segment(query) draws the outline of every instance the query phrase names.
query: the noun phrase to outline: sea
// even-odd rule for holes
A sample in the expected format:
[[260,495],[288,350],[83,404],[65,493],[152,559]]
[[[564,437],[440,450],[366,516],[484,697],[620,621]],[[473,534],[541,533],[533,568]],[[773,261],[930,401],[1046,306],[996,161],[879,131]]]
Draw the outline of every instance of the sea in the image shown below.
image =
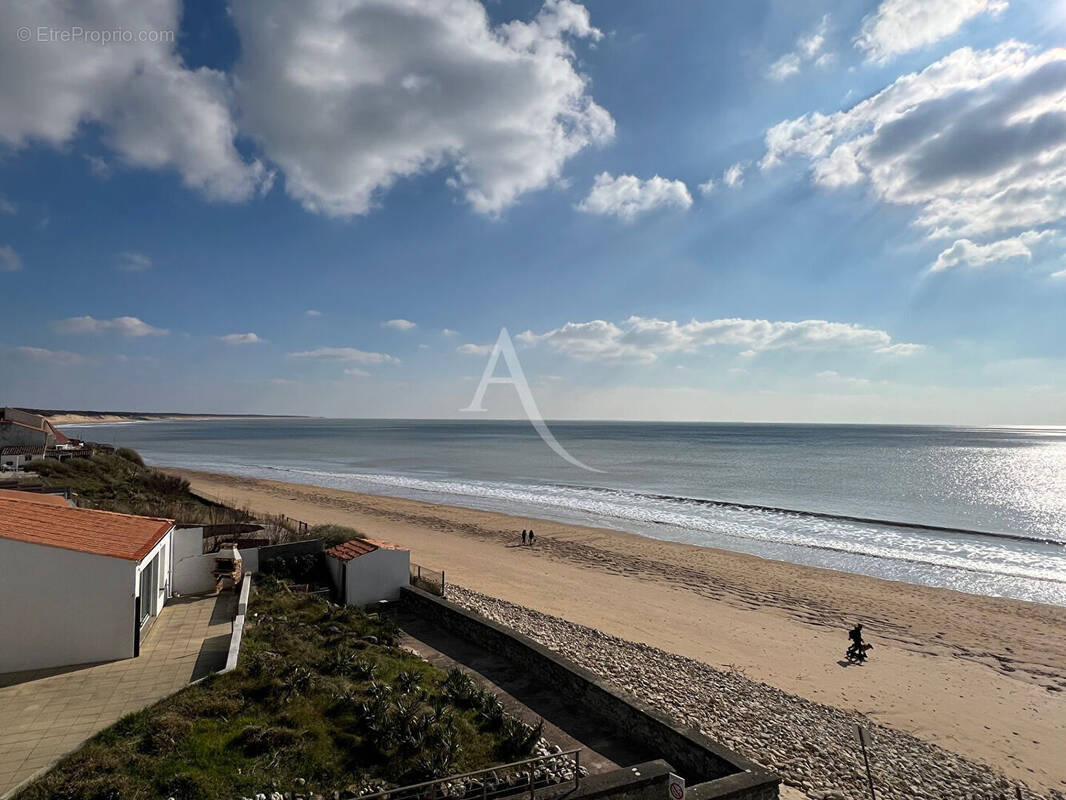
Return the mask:
[[562,460],[526,421],[302,419],[256,418],[63,426],[82,438],[135,448],[149,463],[359,491],[508,513],[530,520],[553,520],[616,529],[661,539],[751,554],[771,559],[980,594],[1066,605],[1066,428],[623,422],[550,422],[557,440],[577,459],[601,472],[585,471]]

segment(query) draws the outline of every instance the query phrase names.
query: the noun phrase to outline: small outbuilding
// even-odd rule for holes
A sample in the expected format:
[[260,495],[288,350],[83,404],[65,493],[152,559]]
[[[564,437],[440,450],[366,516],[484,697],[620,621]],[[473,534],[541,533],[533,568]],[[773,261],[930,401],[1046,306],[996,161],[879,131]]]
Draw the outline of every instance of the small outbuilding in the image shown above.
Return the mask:
[[405,549],[368,539],[354,539],[326,550],[326,563],[341,602],[348,605],[363,606],[383,600],[399,600],[401,588],[409,584],[410,576],[410,552]]
[[133,657],[139,654],[140,643],[170,595],[173,520],[70,507],[61,497],[8,492],[0,496],[0,673],[100,662]]

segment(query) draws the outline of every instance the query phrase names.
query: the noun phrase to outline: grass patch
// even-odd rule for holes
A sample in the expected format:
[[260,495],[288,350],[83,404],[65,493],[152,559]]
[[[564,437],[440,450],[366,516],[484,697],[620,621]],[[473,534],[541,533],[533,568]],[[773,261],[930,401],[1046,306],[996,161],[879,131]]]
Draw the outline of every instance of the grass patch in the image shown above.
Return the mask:
[[78,506],[126,513],[176,519],[186,522],[204,524],[243,522],[252,518],[249,512],[208,502],[191,493],[188,481],[145,466],[139,454],[127,447],[113,452],[98,453],[89,458],[75,458],[64,461],[52,459],[35,459],[32,467],[46,486],[71,488]]
[[507,716],[495,696],[458,671],[445,673],[395,645],[395,624],[353,608],[334,605],[310,595],[290,593],[278,580],[260,575],[255,586],[238,669],[186,689],[107,728],[18,795],[18,800],[104,800],[141,797],[173,797],[177,800],[213,800],[274,791],[330,794],[351,786],[401,785],[491,766],[528,755],[541,732]]

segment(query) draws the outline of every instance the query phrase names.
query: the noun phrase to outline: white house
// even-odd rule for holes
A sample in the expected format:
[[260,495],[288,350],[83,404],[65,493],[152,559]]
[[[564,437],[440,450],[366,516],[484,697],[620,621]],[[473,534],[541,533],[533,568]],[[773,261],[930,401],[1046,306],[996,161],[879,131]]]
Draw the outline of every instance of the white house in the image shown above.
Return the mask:
[[326,550],[326,561],[333,583],[345,604],[361,606],[384,600],[398,600],[402,586],[408,585],[410,577],[410,551],[369,539],[354,539]]
[[171,593],[170,582],[174,521],[70,507],[61,497],[23,493],[24,497],[0,496],[0,673],[113,660],[137,656],[140,642]]

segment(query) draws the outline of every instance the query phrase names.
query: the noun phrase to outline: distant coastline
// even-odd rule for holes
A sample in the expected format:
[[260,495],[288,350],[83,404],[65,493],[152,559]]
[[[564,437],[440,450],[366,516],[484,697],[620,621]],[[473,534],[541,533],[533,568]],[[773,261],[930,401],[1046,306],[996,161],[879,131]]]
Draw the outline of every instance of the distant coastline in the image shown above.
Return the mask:
[[110,423],[154,421],[194,421],[240,419],[307,419],[311,417],[296,415],[232,414],[204,414],[169,412],[88,411],[83,410],[22,409],[45,417],[55,425]]

